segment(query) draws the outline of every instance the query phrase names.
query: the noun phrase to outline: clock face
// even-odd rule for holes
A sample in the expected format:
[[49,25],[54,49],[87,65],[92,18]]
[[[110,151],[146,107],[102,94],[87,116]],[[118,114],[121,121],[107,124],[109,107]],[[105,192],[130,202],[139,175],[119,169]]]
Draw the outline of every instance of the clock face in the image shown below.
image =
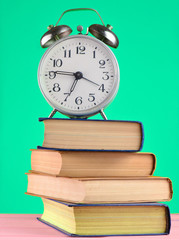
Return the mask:
[[117,61],[113,53],[105,44],[98,40],[85,35],[74,35],[58,41],[49,48],[48,49],[43,56],[39,65],[38,74],[39,86],[44,96],[50,105],[62,113],[71,116],[87,116],[92,115],[98,112],[102,109],[106,107],[116,94],[119,86],[119,69]]

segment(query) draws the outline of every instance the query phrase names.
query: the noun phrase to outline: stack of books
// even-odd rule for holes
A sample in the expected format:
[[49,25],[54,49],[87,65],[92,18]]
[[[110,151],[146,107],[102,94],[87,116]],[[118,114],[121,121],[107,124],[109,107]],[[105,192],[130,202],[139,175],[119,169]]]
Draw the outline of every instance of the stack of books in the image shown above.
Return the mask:
[[39,220],[44,223],[61,231],[71,236],[94,236],[139,235],[168,234],[170,230],[170,217],[169,208],[165,205],[156,202],[172,200],[172,184],[169,178],[159,177],[152,176],[154,172],[156,164],[156,158],[154,154],[139,152],[142,148],[143,140],[143,128],[140,122],[123,121],[95,120],[50,119],[46,119],[39,119],[45,124],[45,130],[43,146],[33,150],[31,156],[31,170],[27,173],[28,179],[28,185],[27,194],[35,196],[41,197],[44,205],[44,212],[42,216]]

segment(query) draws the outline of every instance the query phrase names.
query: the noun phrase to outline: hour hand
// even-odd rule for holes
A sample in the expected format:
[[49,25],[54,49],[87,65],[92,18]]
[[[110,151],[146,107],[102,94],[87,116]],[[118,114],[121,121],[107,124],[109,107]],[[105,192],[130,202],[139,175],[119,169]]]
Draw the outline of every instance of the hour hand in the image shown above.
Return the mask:
[[63,71],[57,71],[55,72],[56,74],[65,75],[74,76],[74,73],[73,72]]

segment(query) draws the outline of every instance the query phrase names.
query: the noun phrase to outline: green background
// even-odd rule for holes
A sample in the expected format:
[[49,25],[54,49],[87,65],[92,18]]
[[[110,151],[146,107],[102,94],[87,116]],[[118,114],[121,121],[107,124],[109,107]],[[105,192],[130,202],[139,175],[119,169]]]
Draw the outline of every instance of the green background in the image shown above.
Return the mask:
[[[114,101],[105,111],[109,119],[124,120],[138,120],[144,124],[145,137],[143,151],[156,153],[157,159],[157,167],[154,175],[170,177],[173,182],[174,193],[173,198],[168,204],[172,213],[179,213],[179,194],[178,190],[179,182],[178,172],[179,144],[179,47],[179,23],[178,19],[179,5],[179,0],[161,1],[152,0],[148,1],[109,1],[105,0],[75,1],[70,0],[66,1],[52,0],[34,1],[11,0],[0,2],[0,41],[1,45],[0,58],[1,109],[0,128],[1,138],[0,183],[0,213],[41,213],[43,209],[41,199],[23,194],[27,187],[27,178],[25,174],[30,168],[30,149],[42,144],[43,138],[43,123],[38,122],[38,117],[47,117],[52,110],[43,97],[39,89],[37,79],[37,70],[39,62],[45,50],[40,47],[40,37],[47,31],[46,27],[51,24],[55,24],[63,11],[70,8],[85,7],[95,8],[100,14],[106,24],[111,24],[120,41],[119,48],[113,50],[119,63],[121,74],[121,81],[118,94]],[[76,34],[76,26],[82,24],[84,28],[100,21],[94,12],[75,12],[66,14],[60,23],[70,25],[74,30],[73,34]],[[63,117],[59,113],[57,117]],[[94,118],[101,118],[99,115]]]

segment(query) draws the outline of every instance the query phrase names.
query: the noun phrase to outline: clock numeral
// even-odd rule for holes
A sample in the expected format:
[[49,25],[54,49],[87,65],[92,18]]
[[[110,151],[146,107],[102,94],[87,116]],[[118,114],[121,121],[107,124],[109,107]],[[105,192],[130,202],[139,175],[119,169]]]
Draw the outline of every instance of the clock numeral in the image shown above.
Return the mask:
[[70,93],[64,93],[64,95],[67,95],[65,99],[64,100],[64,101],[68,101],[67,100],[70,95]]
[[104,66],[106,62],[104,61],[106,60],[100,60],[99,63],[100,64],[99,68],[105,68],[105,66]]
[[94,97],[95,93],[89,93],[89,97],[88,100],[89,102],[93,102],[95,99],[95,95]]
[[56,72],[52,71],[49,71],[49,79],[54,79],[56,76]]
[[78,96],[75,100],[75,102],[77,105],[81,105],[82,103],[82,97]]
[[76,49],[76,54],[85,54],[85,49],[87,49],[83,46],[77,46]]
[[109,75],[107,74],[110,72],[103,72],[104,76],[101,78],[104,80],[108,80],[109,79]]
[[67,58],[71,58],[71,50],[64,50],[64,58],[69,57]]
[[97,89],[100,90],[103,92],[105,91],[104,84],[103,84]]
[[53,67],[61,67],[63,63],[61,59],[53,59],[55,60],[51,59],[49,60],[52,60],[53,64]]
[[53,88],[54,93],[55,92],[59,92],[61,89],[58,83],[54,83]]
[[96,51],[93,51],[93,58],[96,58]]

